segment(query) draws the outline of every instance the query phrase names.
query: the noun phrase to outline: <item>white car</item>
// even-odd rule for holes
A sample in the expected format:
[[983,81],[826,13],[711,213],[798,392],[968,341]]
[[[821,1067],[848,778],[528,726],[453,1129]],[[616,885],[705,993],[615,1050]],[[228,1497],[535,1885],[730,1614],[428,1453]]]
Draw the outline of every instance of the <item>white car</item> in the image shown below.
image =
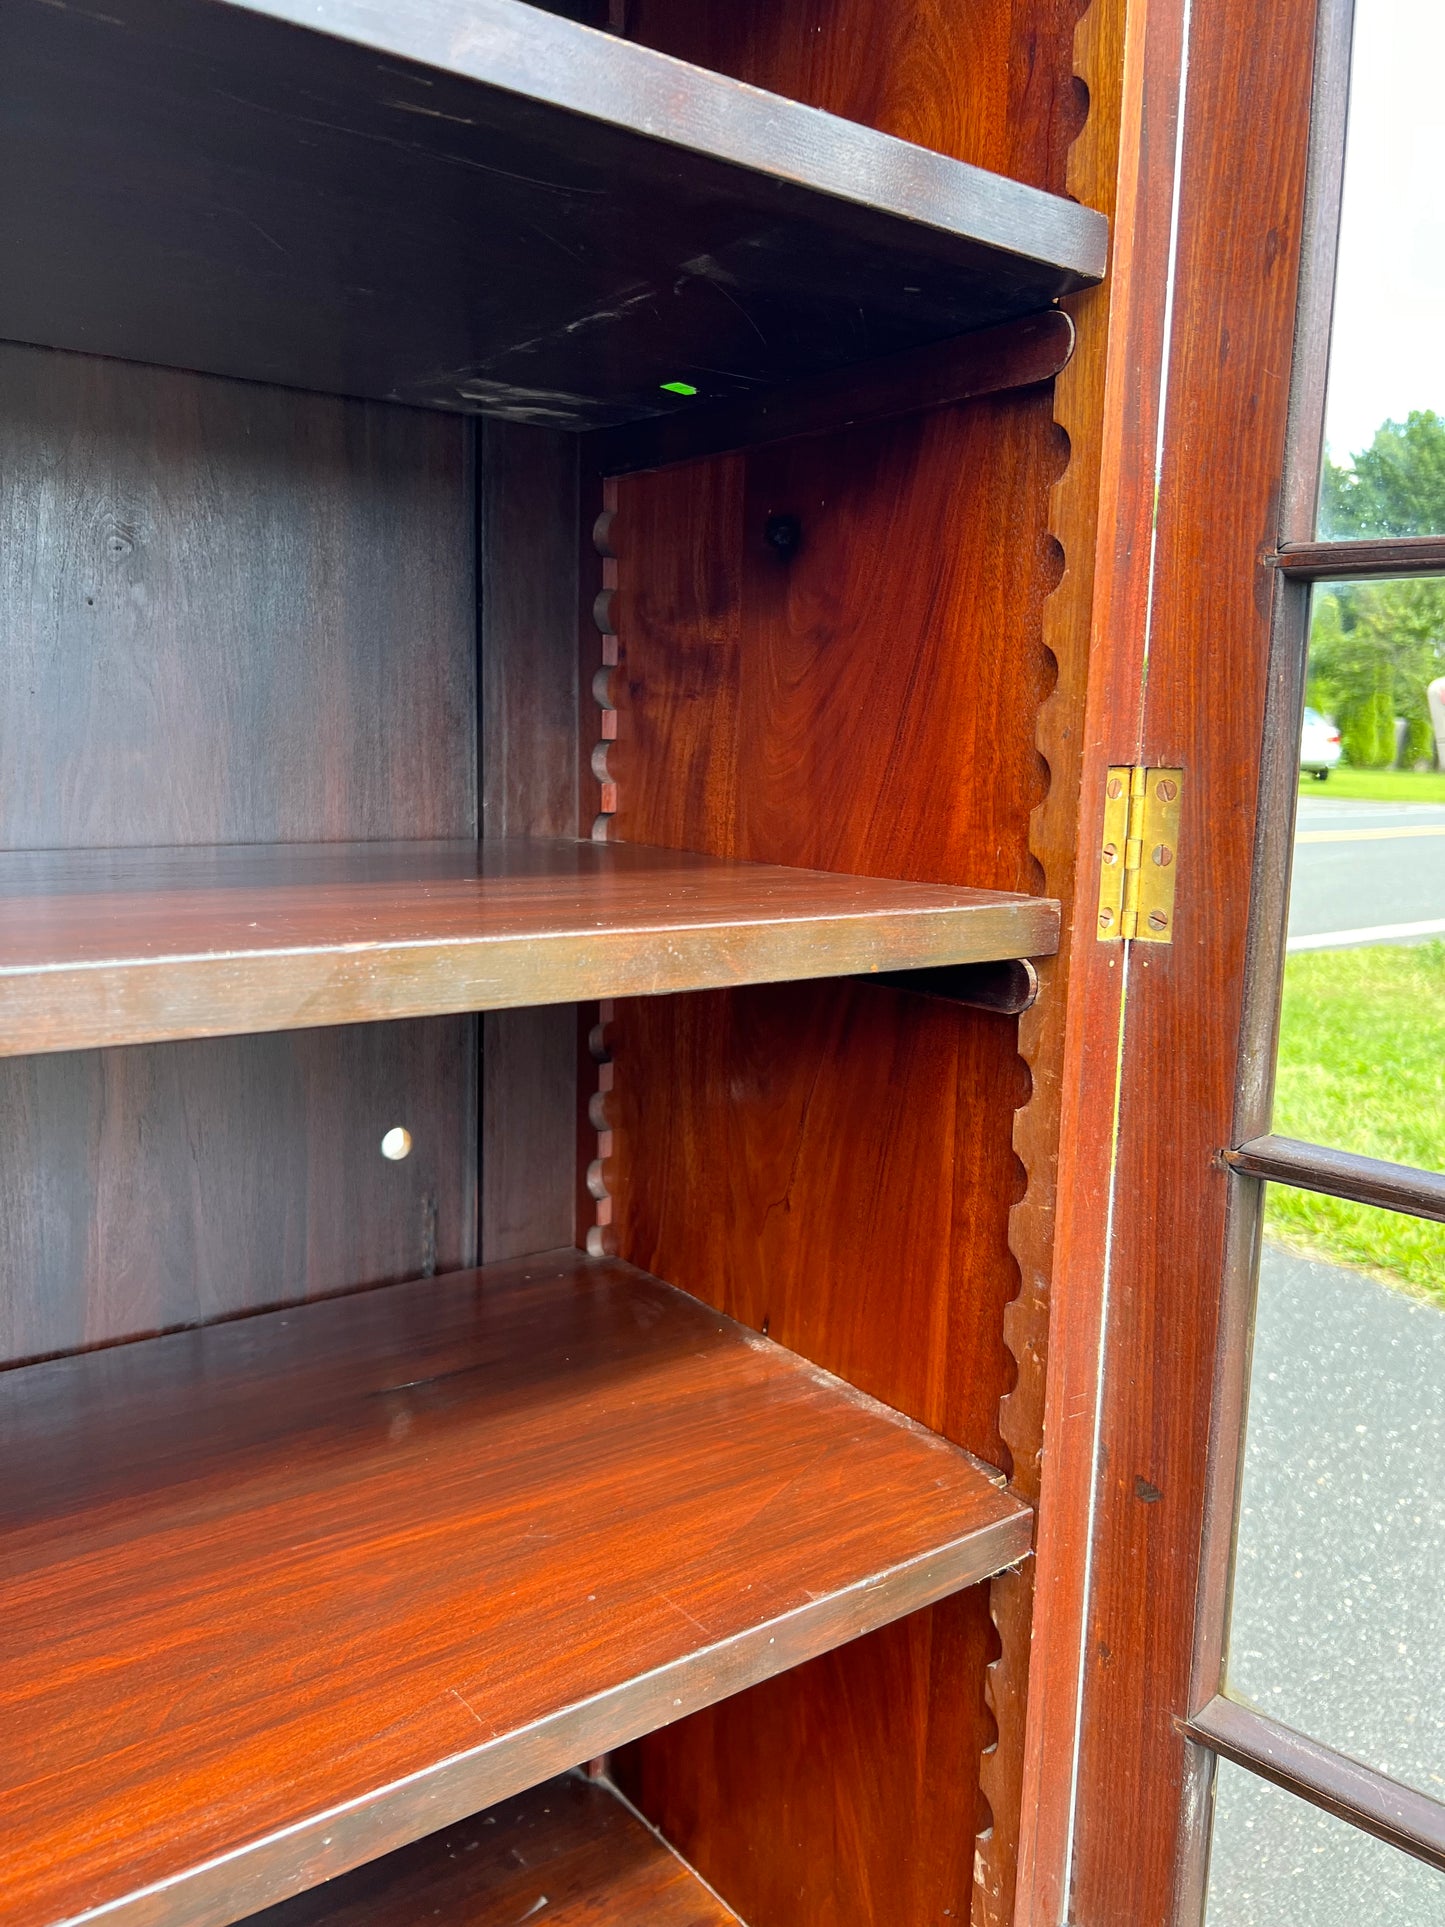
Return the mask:
[[1318,780],[1326,780],[1330,771],[1338,765],[1342,756],[1341,735],[1334,721],[1312,708],[1305,707],[1301,739],[1300,764],[1302,772],[1308,772]]

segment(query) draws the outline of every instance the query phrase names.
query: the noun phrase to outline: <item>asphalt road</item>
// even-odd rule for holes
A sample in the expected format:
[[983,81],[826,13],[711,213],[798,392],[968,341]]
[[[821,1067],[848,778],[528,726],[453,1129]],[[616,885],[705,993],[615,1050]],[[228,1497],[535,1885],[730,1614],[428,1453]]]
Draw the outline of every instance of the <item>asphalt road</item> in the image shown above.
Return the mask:
[[[1346,802],[1315,794],[1313,788],[1301,796],[1296,835],[1289,929],[1291,948],[1334,947],[1362,942],[1410,940],[1445,933],[1445,805]],[[1399,930],[1424,923],[1434,928]]]
[[[1445,1798],[1445,1325],[1445,1312],[1344,1268],[1313,1262],[1267,1247],[1262,1265],[1240,1525],[1229,1683],[1233,1694],[1420,1789]],[[1208,1927],[1440,1927],[1445,1920],[1445,1877],[1238,1770],[1228,1769],[1219,1782]]]

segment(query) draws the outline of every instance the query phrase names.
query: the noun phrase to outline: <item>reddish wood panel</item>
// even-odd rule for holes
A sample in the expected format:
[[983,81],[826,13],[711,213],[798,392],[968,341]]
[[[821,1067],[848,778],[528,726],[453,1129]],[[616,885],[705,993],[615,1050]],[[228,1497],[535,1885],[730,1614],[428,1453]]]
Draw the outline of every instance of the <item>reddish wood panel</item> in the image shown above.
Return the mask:
[[[618,738],[607,760],[618,786],[617,837],[746,858],[998,889],[1037,891],[1040,874],[1028,848],[1028,813],[1046,791],[1046,771],[1033,742],[1035,716],[1053,676],[1040,640],[1041,603],[1058,578],[1057,547],[1046,534],[1048,488],[1066,461],[1046,391],[990,398],[895,423],[617,482],[618,510],[610,532],[620,583],[612,605],[621,661],[611,680]],[[783,553],[768,538],[779,517],[797,525],[796,547]]]
[[[974,1790],[980,1708],[975,1687],[991,1644],[986,1587],[961,1594],[666,1729],[618,1757],[620,1780],[645,1812],[657,1814],[666,1837],[696,1843],[698,1867],[748,1923],[837,1923],[839,1927],[966,1922],[976,1829],[985,1819]],[[719,1806],[717,1788],[727,1788],[727,1805]]]
[[980,1462],[655,1279],[572,1251],[232,1322],[0,1374],[7,1661],[0,1677],[0,1807],[7,1853],[0,1922],[37,1927],[99,1908],[127,1927],[218,1927],[529,1786],[552,1773],[964,1588],[1028,1551],[1032,1516]]
[[[456,1268],[474,1261],[476,1252],[475,1019],[454,1018],[98,1052],[65,1053],[0,1061],[0,1116],[5,1126],[0,1189],[0,1363],[102,1344],[253,1309]],[[397,1124],[410,1131],[414,1148],[403,1163],[382,1158],[380,1138]]]
[[[1065,459],[1046,393],[991,398],[915,418],[615,483],[616,743],[609,756],[619,836],[878,873],[1038,890],[1028,819],[1047,785],[1033,730],[1053,672],[1040,638],[1043,601],[1058,579],[1058,550],[1045,533],[1048,492]],[[615,1007],[609,1184],[617,1249],[754,1323],[985,1454],[999,1452],[998,1403],[1014,1376],[1002,1333],[1004,1307],[1019,1288],[1006,1230],[1022,1176],[1009,1142],[1013,1111],[1029,1093],[1012,1021],[865,986],[827,985]],[[817,1915],[851,1925],[875,1919],[898,1869],[893,1840],[900,1826],[916,1841],[928,1800],[930,1849],[896,1894],[900,1920],[929,1919],[924,1900],[967,1914],[979,1810],[975,1767],[926,1788],[900,1763],[945,1731],[951,1758],[976,1762],[992,1735],[982,1676],[995,1649],[982,1600],[970,1636],[855,1649],[828,1680],[809,1674],[711,1722],[649,1739],[630,1768],[650,1810],[731,1901],[754,1895],[756,1927]],[[807,1829],[746,1850],[729,1814],[782,1807],[790,1797],[789,1732],[830,1733],[883,1697],[916,1709],[887,1736],[898,1802],[880,1802],[840,1763],[808,1824],[851,1813],[856,1849],[846,1868]],[[786,554],[768,534],[772,518],[793,517],[798,541]],[[666,1789],[695,1788],[683,1809]]]
[[951,0],[916,0],[904,7],[875,0],[798,0],[785,8],[760,0],[624,0],[628,35],[660,49],[953,156],[1056,191],[1063,188],[1066,152],[1083,118],[1086,101],[1073,85],[1069,39],[1081,8],[1077,0],[977,0],[965,7]]
[[511,1927],[537,1917],[549,1927],[729,1927],[737,1919],[605,1784],[571,1772],[253,1918],[249,1927],[413,1927],[434,1919],[448,1927]]
[[1028,1093],[1013,1020],[863,983],[794,986],[616,1003],[612,1024],[614,1155],[606,1167],[620,1252],[996,1463],[1005,1451],[998,1434],[998,1399],[1007,1371],[1001,1315],[1018,1282],[1006,1246],[1007,1213],[1020,1179],[1010,1140],[1013,1109]]

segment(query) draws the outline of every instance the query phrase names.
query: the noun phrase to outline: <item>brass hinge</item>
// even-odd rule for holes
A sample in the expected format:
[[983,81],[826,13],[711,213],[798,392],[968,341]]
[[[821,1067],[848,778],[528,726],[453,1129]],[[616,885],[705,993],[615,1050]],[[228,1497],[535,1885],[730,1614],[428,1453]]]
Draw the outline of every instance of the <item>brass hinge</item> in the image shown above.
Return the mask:
[[1098,940],[1170,943],[1173,939],[1175,889],[1181,809],[1182,770],[1136,766],[1112,766],[1107,773],[1097,926]]

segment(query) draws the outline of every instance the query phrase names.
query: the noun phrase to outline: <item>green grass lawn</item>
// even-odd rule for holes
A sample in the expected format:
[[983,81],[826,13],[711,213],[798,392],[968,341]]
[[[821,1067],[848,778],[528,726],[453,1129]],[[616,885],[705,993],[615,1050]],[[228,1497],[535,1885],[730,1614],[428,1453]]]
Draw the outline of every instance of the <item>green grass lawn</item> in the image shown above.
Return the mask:
[[1323,783],[1310,776],[1301,776],[1301,794],[1316,797],[1408,803],[1445,803],[1445,771],[1418,772],[1387,769],[1373,770],[1336,768]]
[[[1297,954],[1287,959],[1273,1128],[1276,1133],[1438,1171],[1445,1170],[1445,941],[1409,946],[1377,946]],[[1266,1234],[1298,1251],[1363,1268],[1445,1304],[1445,1226],[1274,1184],[1267,1187]]]

